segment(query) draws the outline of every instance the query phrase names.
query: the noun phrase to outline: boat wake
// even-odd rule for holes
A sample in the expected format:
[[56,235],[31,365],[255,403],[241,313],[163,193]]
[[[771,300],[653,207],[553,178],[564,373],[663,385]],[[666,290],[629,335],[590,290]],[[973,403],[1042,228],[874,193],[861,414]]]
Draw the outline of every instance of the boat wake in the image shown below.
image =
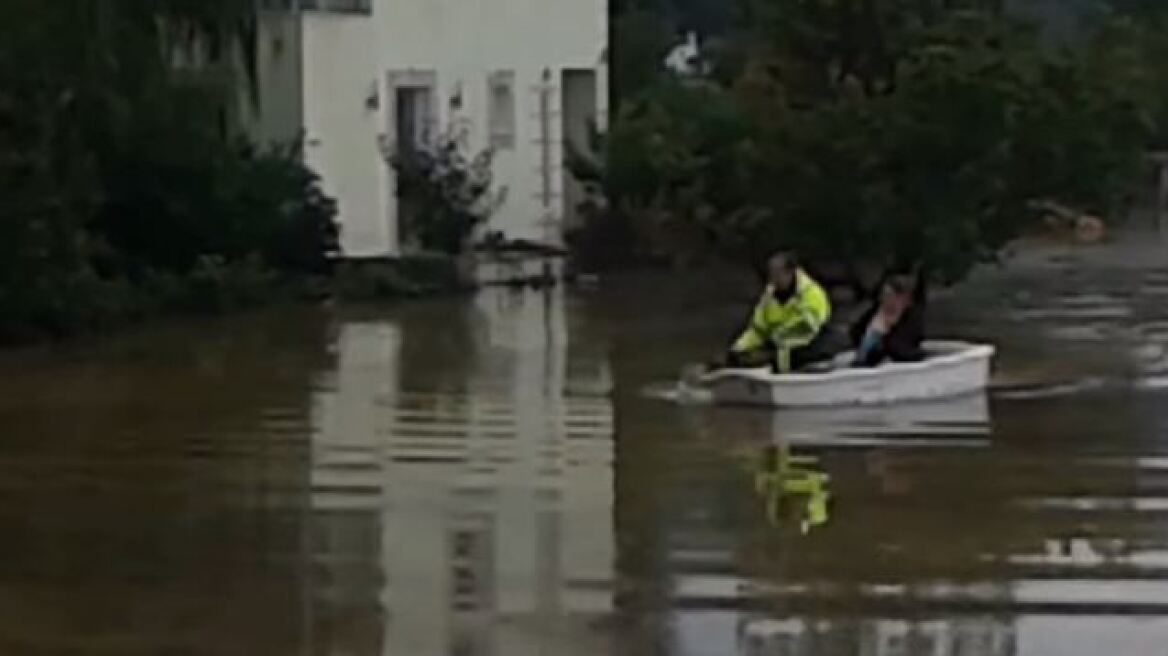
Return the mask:
[[1152,373],[1128,378],[1119,378],[1089,377],[1065,382],[1028,384],[1002,385],[991,386],[990,392],[995,400],[1018,401],[1054,399],[1088,394],[1103,391],[1120,391],[1155,392],[1168,390],[1168,374],[1156,374]]
[[1068,381],[1016,384],[991,385],[990,392],[993,398],[1004,400],[1032,400],[1058,398],[1093,392],[1106,388],[1109,384],[1107,379],[1100,377],[1086,377]]
[[713,405],[714,401],[712,393],[709,389],[690,385],[681,380],[673,382],[665,382],[652,384],[643,389],[642,395],[647,398],[688,406],[698,406]]
[[1138,378],[1134,382],[1134,386],[1137,390],[1146,391],[1153,391],[1168,390],[1168,374],[1163,375],[1149,375]]

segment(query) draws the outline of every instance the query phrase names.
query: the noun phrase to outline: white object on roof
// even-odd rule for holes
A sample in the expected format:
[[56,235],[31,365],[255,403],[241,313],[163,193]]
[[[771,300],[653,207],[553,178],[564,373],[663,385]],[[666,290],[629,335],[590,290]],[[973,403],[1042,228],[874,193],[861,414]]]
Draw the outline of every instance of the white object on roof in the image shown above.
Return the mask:
[[665,60],[666,67],[673,72],[682,76],[700,75],[705,73],[704,67],[701,62],[701,52],[697,33],[691,31],[686,36],[684,41],[673,48]]

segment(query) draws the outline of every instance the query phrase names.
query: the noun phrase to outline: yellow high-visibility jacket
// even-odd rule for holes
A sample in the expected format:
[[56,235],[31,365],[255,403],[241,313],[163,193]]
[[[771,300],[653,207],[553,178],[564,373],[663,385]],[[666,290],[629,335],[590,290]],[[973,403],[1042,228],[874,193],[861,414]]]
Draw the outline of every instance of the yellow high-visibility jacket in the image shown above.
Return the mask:
[[779,372],[790,371],[790,355],[793,350],[810,344],[829,321],[831,312],[830,300],[823,288],[801,269],[797,275],[796,292],[784,303],[775,298],[773,286],[768,286],[753,313],[749,325],[733,346],[733,350],[740,353],[755,351],[770,344],[774,346],[777,352]]

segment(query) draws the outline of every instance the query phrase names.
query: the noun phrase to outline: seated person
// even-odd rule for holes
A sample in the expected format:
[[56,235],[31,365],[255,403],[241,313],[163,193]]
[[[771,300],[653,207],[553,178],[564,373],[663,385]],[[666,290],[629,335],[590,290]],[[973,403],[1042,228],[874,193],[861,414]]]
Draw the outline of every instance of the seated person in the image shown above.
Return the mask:
[[881,287],[880,298],[851,328],[851,338],[856,351],[853,367],[875,367],[887,360],[898,362],[910,362],[923,360],[925,356],[922,346],[925,331],[924,320],[925,303],[916,280],[910,275],[895,275],[888,278]]
[[792,253],[779,253],[768,261],[769,283],[753,312],[748,326],[734,344],[726,358],[725,364],[732,367],[759,366],[769,363],[776,372],[781,373],[795,371],[831,355],[825,344],[825,330],[831,314],[830,300],[823,288],[800,268],[797,258]]

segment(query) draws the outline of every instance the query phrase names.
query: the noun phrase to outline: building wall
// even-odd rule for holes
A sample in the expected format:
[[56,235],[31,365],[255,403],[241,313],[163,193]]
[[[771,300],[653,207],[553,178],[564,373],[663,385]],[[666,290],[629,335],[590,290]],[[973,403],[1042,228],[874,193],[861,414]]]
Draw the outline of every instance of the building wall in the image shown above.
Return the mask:
[[[488,146],[488,77],[495,71],[513,72],[516,107],[515,149],[497,152],[494,171],[499,185],[506,187],[506,201],[491,222],[490,229],[503,231],[508,237],[557,242],[563,233],[558,223],[564,216],[564,203],[561,86],[564,69],[598,70],[597,83],[598,113],[607,103],[603,60],[607,39],[607,3],[599,0],[504,0],[470,3],[460,0],[429,0],[425,2],[379,1],[374,7],[380,42],[387,44],[383,62],[389,68],[434,70],[437,75],[439,127],[458,119],[469,121],[472,149]],[[548,155],[544,154],[540,88],[547,82],[547,137],[550,141]],[[453,109],[450,100],[461,95],[462,110]],[[550,191],[550,206],[545,206],[545,191]]]
[[345,255],[351,257],[379,256],[396,253],[396,236],[386,218],[387,191],[386,168],[378,149],[377,139],[383,120],[381,109],[369,101],[378,95],[377,35],[370,17],[358,14],[313,12],[304,14],[302,27],[304,40],[302,100],[304,113],[305,161],[321,176],[325,192],[337,199],[341,233],[341,245]]
[[[370,15],[311,12],[304,13],[304,121],[309,140],[308,161],[323,176],[327,190],[339,199],[342,225],[342,245],[347,256],[395,255],[399,253],[397,205],[390,171],[379,155],[378,142],[394,135],[394,84],[429,76],[434,82],[434,130],[456,124],[468,130],[468,150],[476,153],[489,146],[489,79],[497,72],[513,72],[515,107],[515,146],[497,152],[493,170],[497,188],[504,192],[503,202],[486,229],[504,232],[507,237],[560,242],[565,209],[561,80],[566,69],[596,71],[595,113],[602,124],[607,110],[607,3],[602,0],[499,0],[471,3],[460,0],[374,0]],[[546,134],[541,121],[540,88],[546,84]],[[365,102],[375,87],[377,103],[371,110]]]
[[[260,11],[257,23],[256,58],[256,88],[258,98],[254,98],[246,83],[240,85],[238,114],[241,128],[256,144],[263,146],[293,144],[300,136],[304,123],[302,85],[303,42],[300,21],[294,14],[284,11]],[[237,66],[242,72],[244,65],[241,55],[237,54]]]

